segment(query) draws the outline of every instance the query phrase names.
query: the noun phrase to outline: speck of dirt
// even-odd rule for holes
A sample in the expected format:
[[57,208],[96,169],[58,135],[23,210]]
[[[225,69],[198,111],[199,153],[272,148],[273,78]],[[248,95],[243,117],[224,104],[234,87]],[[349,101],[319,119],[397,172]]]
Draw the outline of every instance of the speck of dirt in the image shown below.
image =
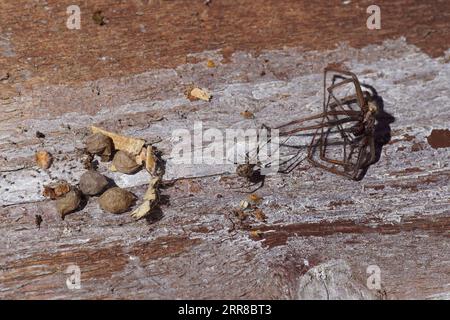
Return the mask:
[[223,47],[221,51],[223,58],[221,62],[222,64],[226,64],[231,62],[232,61],[231,58],[235,50],[232,46]]
[[431,133],[427,138],[427,140],[430,146],[435,149],[442,148],[446,148],[450,147],[450,130],[446,129],[433,129]]
[[40,229],[41,224],[43,220],[41,215],[35,215],[35,223],[38,229]]
[[96,10],[98,11],[95,11],[92,17],[93,21],[98,25],[102,26],[106,24],[105,21],[105,19],[102,11],[100,10]]
[[424,146],[420,143],[414,143],[411,148],[411,152],[416,152],[424,150]]
[[36,134],[35,132],[37,138],[44,139],[45,138],[45,134],[41,133],[43,132],[37,131],[36,130]]

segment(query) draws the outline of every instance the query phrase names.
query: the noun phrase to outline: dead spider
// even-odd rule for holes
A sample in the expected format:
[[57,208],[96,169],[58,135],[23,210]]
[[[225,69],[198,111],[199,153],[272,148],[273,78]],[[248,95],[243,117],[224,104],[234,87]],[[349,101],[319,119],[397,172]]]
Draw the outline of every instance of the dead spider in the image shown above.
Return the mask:
[[[275,128],[280,130],[279,136],[294,136],[299,133],[310,130],[315,130],[306,157],[312,165],[353,180],[360,180],[367,169],[374,161],[376,155],[374,139],[374,132],[378,108],[376,95],[372,92],[362,90],[358,79],[354,73],[330,67],[324,69],[324,89],[323,112],[315,115],[291,121]],[[306,126],[302,124],[315,120],[320,120]],[[327,86],[328,78],[331,73],[331,85]],[[332,148],[332,146],[342,146],[342,148]]]
[[[260,149],[259,134],[257,136],[257,145],[255,150],[246,152],[245,155],[245,163],[239,163],[233,162],[236,166],[235,173],[239,178],[245,179],[245,182],[236,188],[234,189],[250,188],[255,186],[257,187],[247,191],[240,191],[246,193],[253,193],[255,192],[264,186],[265,179],[265,175],[261,171],[263,165],[258,158]],[[266,129],[264,126],[262,129]],[[252,154],[250,157],[250,152]]]

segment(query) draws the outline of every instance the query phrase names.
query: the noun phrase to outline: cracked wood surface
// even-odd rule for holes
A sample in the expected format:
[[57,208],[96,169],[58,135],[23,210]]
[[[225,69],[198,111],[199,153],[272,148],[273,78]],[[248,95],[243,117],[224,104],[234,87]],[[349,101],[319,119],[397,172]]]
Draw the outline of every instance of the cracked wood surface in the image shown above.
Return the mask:
[[[307,272],[338,258],[346,262],[352,271],[350,280],[367,292],[358,297],[449,299],[450,292],[450,236],[449,147],[434,149],[427,140],[433,129],[449,129],[450,71],[448,44],[448,5],[438,1],[434,6],[413,1],[382,2],[383,29],[374,34],[365,29],[365,2],[344,6],[338,1],[331,17],[327,5],[297,1],[233,1],[214,1],[210,8],[194,1],[191,8],[180,10],[180,1],[161,2],[155,10],[136,1],[111,7],[106,0],[86,5],[81,12],[101,8],[110,22],[103,26],[86,26],[72,45],[79,49],[75,52],[66,47],[65,2],[46,1],[57,18],[48,19],[44,2],[22,2],[27,14],[20,22],[11,1],[1,3],[0,65],[11,75],[0,83],[0,173],[0,298],[87,298],[255,298],[290,299],[309,296],[298,292],[300,279]],[[231,174],[235,166],[178,166],[171,161],[172,131],[181,127],[192,131],[195,122],[202,121],[204,128],[248,128],[265,124],[274,125],[321,110],[323,66],[338,62],[356,73],[362,82],[373,85],[384,100],[384,109],[396,119],[389,126],[391,140],[383,147],[380,159],[360,182],[349,181],[311,167],[305,162],[290,174],[269,175],[258,193],[263,199],[259,206],[268,218],[265,223],[250,217],[240,224],[229,215],[246,196],[235,189],[242,182]],[[83,171],[77,148],[81,148],[90,124],[151,141],[162,139],[157,145],[167,162],[165,181],[189,176],[164,188],[162,206],[146,221],[134,222],[128,214],[113,215],[102,212],[93,197],[83,209],[60,220],[52,202],[41,197],[43,185],[57,178],[76,183]],[[142,198],[149,178],[144,172],[129,176],[109,172],[103,163],[98,169]],[[212,102],[189,102],[182,93],[191,83],[206,88],[213,94]],[[370,291],[365,287],[367,265],[380,266],[383,292]],[[81,290],[67,290],[65,269],[73,263],[81,267]],[[34,151],[48,149],[56,158],[49,171],[38,170],[34,163]],[[31,42],[24,41],[25,26],[41,24]],[[137,29],[149,38],[145,41],[132,41]],[[256,114],[254,120],[245,119],[239,114],[246,109]],[[114,57],[114,63],[96,61],[100,56]],[[39,230],[35,224],[35,214],[44,218]],[[200,176],[224,173],[223,177],[195,178]],[[158,22],[140,27],[149,17]],[[207,60],[215,61],[216,68],[207,68]],[[45,139],[36,138],[36,130],[45,134]],[[330,33],[339,23],[343,30]],[[165,32],[168,23],[175,29]],[[401,8],[408,13],[398,17]]]

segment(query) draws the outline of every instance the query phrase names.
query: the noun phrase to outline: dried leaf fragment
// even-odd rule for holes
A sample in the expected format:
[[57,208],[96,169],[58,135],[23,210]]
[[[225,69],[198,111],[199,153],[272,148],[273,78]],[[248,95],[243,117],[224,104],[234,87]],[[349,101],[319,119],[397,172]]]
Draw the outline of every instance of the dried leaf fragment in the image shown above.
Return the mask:
[[239,205],[242,209],[246,209],[249,208],[250,205],[248,201],[242,200],[241,200]]
[[151,201],[144,201],[140,206],[131,213],[131,216],[137,220],[142,218],[144,217],[150,212],[151,208]]
[[151,174],[155,174],[156,171],[157,161],[156,155],[155,155],[153,147],[149,146],[148,148],[147,146],[146,155],[145,166],[147,171]]
[[242,117],[244,117],[246,119],[254,119],[255,117],[253,113],[247,110],[244,111],[240,113]]
[[185,93],[188,99],[191,101],[201,100],[206,101],[210,101],[212,97],[211,94],[206,91],[206,90],[198,88],[199,87],[191,87],[187,89]]
[[255,218],[260,221],[266,221],[266,216],[262,210],[258,208],[259,209],[257,209],[252,213]]
[[253,193],[254,194],[250,194],[248,197],[249,201],[256,203],[259,203],[262,199],[263,198],[258,195]]
[[148,200],[152,201],[157,200],[158,196],[157,191],[158,193],[157,186],[158,182],[159,184],[160,179],[161,178],[157,177],[155,178],[154,178],[150,181],[149,186],[144,196],[144,200]]
[[70,184],[63,180],[44,186],[43,195],[43,196],[51,199],[54,200],[62,196],[67,193],[71,190],[71,188]]
[[131,216],[137,220],[142,218],[148,215],[149,212],[157,205],[159,197],[158,192],[158,188],[157,186],[161,178],[157,177],[155,178],[154,178],[150,181],[149,186],[145,194],[144,195],[144,202],[135,210],[131,213]]
[[250,235],[253,237],[257,238],[261,238],[263,236],[263,232],[259,230],[252,230],[251,232],[250,230]]
[[91,131],[94,133],[100,133],[112,139],[115,149],[127,152],[134,156],[138,155],[141,151],[145,143],[145,140],[137,138],[129,137],[110,132],[94,126],[91,126]]
[[44,150],[43,150],[36,152],[35,157],[36,162],[39,167],[43,169],[47,169],[51,166],[53,159],[52,155],[48,152]]
[[145,147],[143,147],[141,151],[135,158],[135,160],[138,165],[142,165],[145,162],[147,153],[147,148]]

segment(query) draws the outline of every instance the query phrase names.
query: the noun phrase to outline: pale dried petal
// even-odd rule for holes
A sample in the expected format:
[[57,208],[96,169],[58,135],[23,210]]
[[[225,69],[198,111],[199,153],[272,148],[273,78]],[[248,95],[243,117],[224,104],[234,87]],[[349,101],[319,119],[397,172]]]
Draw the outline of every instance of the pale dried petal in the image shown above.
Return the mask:
[[146,161],[146,169],[149,173],[154,174],[156,170],[157,161],[153,148],[149,146],[146,151],[146,158],[145,163]]
[[125,151],[135,156],[140,153],[145,143],[145,140],[121,135],[111,132],[102,129],[91,125],[91,131],[94,133],[100,133],[111,138],[113,142],[115,149]]
[[158,177],[154,178],[150,181],[149,186],[144,196],[144,202],[135,210],[131,213],[131,216],[136,219],[140,219],[144,217],[155,207],[158,202],[158,194],[157,185],[160,179],[161,178]]
[[140,206],[131,213],[131,216],[136,219],[140,219],[144,217],[150,212],[151,208],[150,201],[144,201]]
[[147,148],[145,147],[143,147],[140,153],[136,156],[135,160],[138,165],[142,165],[146,159],[147,152]]
[[150,181],[149,186],[144,196],[144,200],[148,200],[153,201],[157,200],[157,190],[156,186],[160,179],[157,177],[158,178],[154,178]]
[[195,87],[190,91],[189,95],[197,99],[199,99],[205,101],[210,101],[212,96],[205,90]]

